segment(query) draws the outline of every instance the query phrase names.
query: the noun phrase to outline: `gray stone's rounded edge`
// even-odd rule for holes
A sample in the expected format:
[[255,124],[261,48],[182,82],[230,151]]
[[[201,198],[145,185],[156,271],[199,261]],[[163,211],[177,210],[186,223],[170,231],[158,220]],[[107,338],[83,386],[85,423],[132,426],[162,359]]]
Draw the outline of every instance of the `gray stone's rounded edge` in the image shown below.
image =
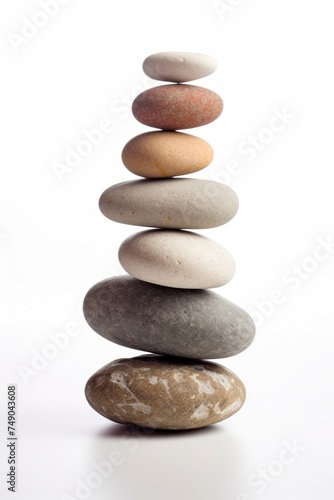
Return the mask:
[[252,344],[256,330],[254,321],[246,311],[211,290],[171,288],[148,283],[126,275],[104,279],[91,287],[84,298],[83,307],[84,316],[89,326],[97,333],[109,341],[122,346],[161,355],[195,359],[215,359],[231,357],[242,352]]

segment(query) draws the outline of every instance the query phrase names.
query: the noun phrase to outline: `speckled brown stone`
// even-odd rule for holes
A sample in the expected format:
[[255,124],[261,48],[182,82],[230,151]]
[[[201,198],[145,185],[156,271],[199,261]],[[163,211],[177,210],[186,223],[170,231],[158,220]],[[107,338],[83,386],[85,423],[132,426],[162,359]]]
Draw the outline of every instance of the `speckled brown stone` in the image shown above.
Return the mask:
[[198,171],[206,167],[212,162],[214,154],[212,147],[204,140],[191,134],[173,131],[153,131],[138,135],[130,140],[124,147],[122,153],[122,160],[127,169],[136,175],[149,178],[163,178],[190,174]]
[[119,359],[105,366],[98,371],[88,380],[85,390],[86,398],[93,409],[108,419],[123,424],[131,424],[149,428],[171,430],[183,430],[201,428],[221,421],[231,416],[241,408],[245,400],[246,393],[244,385],[236,375],[225,367],[214,363],[150,355],[127,359]]
[[186,178],[177,179],[141,180],[121,183],[110,187],[101,195],[99,202],[100,209],[103,214],[113,221],[126,224],[150,227],[186,229],[203,229],[217,227],[231,220],[238,210],[238,198],[234,191],[229,187],[221,183],[207,180]]
[[135,118],[144,125],[161,129],[170,130],[174,130],[187,129],[202,126],[212,122],[219,117],[223,109],[223,102],[220,96],[214,92],[203,87],[185,84],[173,84],[154,87],[147,90],[137,96],[132,105],[132,111]]

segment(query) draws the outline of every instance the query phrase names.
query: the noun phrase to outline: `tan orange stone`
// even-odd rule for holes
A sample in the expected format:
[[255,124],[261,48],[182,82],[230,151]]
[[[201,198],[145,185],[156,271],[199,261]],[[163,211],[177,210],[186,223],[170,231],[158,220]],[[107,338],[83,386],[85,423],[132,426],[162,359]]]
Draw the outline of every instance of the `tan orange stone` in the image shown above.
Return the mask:
[[148,178],[165,178],[175,176],[190,174],[206,167],[212,162],[214,154],[212,147],[205,140],[190,134],[172,131],[155,131],[141,134],[131,139],[124,147],[122,153],[122,160],[127,169],[136,175]]

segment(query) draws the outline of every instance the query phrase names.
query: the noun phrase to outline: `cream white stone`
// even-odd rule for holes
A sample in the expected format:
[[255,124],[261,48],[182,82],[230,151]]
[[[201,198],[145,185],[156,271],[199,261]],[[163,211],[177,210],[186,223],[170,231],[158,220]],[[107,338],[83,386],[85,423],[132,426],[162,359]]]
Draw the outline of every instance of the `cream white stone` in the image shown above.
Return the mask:
[[184,52],[161,52],[150,55],[143,61],[143,70],[147,76],[155,80],[172,82],[176,83],[187,82],[205,77],[213,73],[217,69],[218,64],[215,58],[209,55],[196,53]]
[[125,271],[134,277],[147,282],[169,287],[193,289],[202,289],[219,287],[229,282],[235,273],[235,263],[233,258],[227,250],[215,241],[201,235],[189,231],[156,229],[145,231],[132,235],[123,242],[119,250],[119,261]]

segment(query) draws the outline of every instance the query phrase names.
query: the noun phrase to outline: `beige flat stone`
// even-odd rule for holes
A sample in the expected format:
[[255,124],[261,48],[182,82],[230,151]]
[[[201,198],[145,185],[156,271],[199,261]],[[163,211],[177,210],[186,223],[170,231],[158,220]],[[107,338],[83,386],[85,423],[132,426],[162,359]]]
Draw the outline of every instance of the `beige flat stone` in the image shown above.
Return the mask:
[[236,193],[229,187],[221,183],[207,180],[186,178],[177,179],[141,180],[121,183],[110,187],[100,197],[99,206],[102,213],[108,218],[116,222],[147,227],[152,227],[182,229],[203,229],[216,227],[225,224],[233,218],[238,209],[238,199]]

